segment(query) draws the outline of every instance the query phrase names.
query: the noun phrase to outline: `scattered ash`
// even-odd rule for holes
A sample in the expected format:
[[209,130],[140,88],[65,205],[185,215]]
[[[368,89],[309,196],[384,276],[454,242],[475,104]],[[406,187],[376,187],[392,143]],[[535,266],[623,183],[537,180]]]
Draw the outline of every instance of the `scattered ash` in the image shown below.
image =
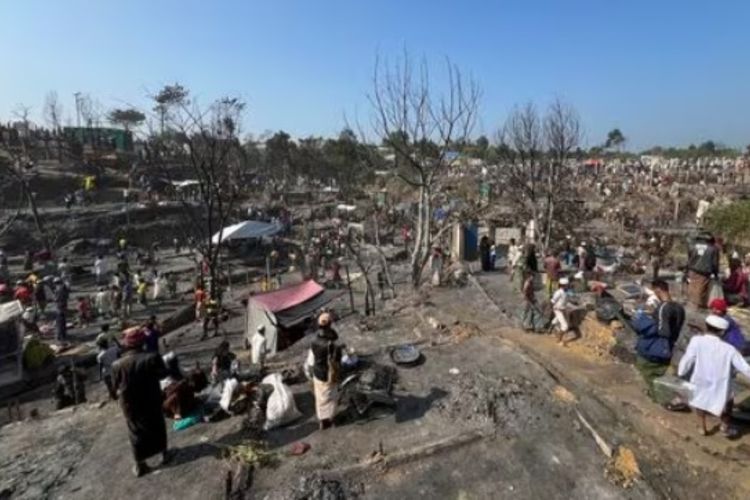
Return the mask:
[[459,374],[448,387],[448,395],[435,403],[437,410],[451,420],[493,426],[511,433],[527,429],[537,424],[543,415],[560,411],[558,407],[553,407],[548,394],[534,383],[522,377],[501,377],[493,379],[480,374]]
[[343,480],[327,478],[315,475],[301,477],[297,486],[285,488],[271,493],[265,496],[265,500],[351,500],[360,498],[362,491],[362,484],[349,484]]
[[85,452],[87,445],[78,440],[77,436],[73,435],[56,443],[45,443],[30,450],[13,455],[6,456],[0,460],[0,499],[8,498],[19,499],[34,499],[49,498],[54,490],[63,484],[68,476],[75,468],[81,456]]

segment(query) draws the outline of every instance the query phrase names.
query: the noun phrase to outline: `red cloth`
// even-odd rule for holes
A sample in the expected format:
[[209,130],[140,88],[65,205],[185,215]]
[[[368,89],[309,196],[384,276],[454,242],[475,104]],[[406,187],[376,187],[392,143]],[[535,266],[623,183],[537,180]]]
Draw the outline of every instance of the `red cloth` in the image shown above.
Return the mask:
[[737,268],[731,271],[730,277],[723,281],[723,288],[726,293],[740,296],[746,302],[748,298],[748,289],[747,285],[748,281],[748,276],[742,272],[741,268]]
[[142,328],[138,327],[131,327],[123,332],[123,337],[121,343],[123,347],[128,348],[136,348],[140,346],[145,342],[146,338],[145,333]]
[[28,287],[24,286],[19,286],[14,293],[14,298],[19,301],[23,304],[27,304],[31,302],[31,291]]
[[323,288],[313,280],[308,280],[302,283],[275,291],[267,293],[254,295],[250,300],[258,302],[266,309],[271,312],[279,312],[290,308],[309,300],[323,292]]

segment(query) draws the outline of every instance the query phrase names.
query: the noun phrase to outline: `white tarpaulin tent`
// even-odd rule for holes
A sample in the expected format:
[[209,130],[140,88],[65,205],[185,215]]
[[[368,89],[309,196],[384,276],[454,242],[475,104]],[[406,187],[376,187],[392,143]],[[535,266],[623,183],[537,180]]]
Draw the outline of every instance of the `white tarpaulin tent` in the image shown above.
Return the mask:
[[17,327],[16,322],[21,316],[23,312],[23,308],[20,302],[16,300],[0,305],[0,387],[17,381],[21,379],[23,375],[23,336],[21,330]]
[[272,236],[280,232],[281,226],[277,224],[249,220],[225,227],[222,232],[217,232],[212,238],[212,242],[216,244],[220,243],[220,234],[221,236],[221,242],[248,239],[254,239],[263,237]]

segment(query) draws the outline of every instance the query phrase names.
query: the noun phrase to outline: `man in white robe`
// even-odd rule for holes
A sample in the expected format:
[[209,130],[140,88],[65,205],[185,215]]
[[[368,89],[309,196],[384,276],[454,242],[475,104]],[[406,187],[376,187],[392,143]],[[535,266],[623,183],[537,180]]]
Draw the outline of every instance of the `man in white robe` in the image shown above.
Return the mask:
[[750,366],[733,346],[721,340],[721,336],[729,325],[728,320],[716,315],[710,315],[705,320],[707,333],[694,336],[690,341],[686,351],[679,364],[678,375],[682,377],[692,370],[690,381],[694,387],[689,403],[699,418],[701,434],[707,435],[706,418],[707,413],[720,417],[722,422],[721,429],[728,438],[736,437],[737,431],[731,425],[731,414],[727,410],[727,403],[732,399],[731,388],[732,368],[750,380]]

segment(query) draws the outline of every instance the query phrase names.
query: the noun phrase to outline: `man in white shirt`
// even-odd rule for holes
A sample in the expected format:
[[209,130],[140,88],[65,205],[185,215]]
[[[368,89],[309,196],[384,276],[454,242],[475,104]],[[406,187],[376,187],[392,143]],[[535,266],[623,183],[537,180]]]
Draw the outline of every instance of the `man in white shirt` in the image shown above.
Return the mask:
[[567,297],[567,290],[569,283],[568,278],[564,277],[559,279],[559,286],[552,296],[551,301],[554,317],[552,323],[552,327],[557,327],[558,331],[558,343],[565,345],[563,339],[569,328],[569,326],[566,315]]
[[701,435],[707,435],[706,418],[708,413],[721,418],[721,431],[729,438],[737,437],[737,430],[731,426],[731,411],[727,411],[729,402],[732,398],[731,383],[733,369],[750,379],[750,366],[733,346],[725,342],[720,338],[730,324],[725,318],[712,314],[705,319],[706,333],[692,337],[678,367],[678,376],[683,377],[692,369],[690,380],[694,387],[689,403],[699,418]]
[[104,280],[106,272],[104,258],[99,254],[94,261],[94,272],[96,281],[96,285],[100,286],[100,285],[104,284]]
[[261,369],[263,367],[267,350],[265,339],[265,326],[262,325],[258,326],[251,339],[251,359],[252,363],[258,365]]
[[111,305],[110,294],[105,287],[100,287],[94,298],[94,306],[97,314],[100,318],[109,317],[111,314]]

